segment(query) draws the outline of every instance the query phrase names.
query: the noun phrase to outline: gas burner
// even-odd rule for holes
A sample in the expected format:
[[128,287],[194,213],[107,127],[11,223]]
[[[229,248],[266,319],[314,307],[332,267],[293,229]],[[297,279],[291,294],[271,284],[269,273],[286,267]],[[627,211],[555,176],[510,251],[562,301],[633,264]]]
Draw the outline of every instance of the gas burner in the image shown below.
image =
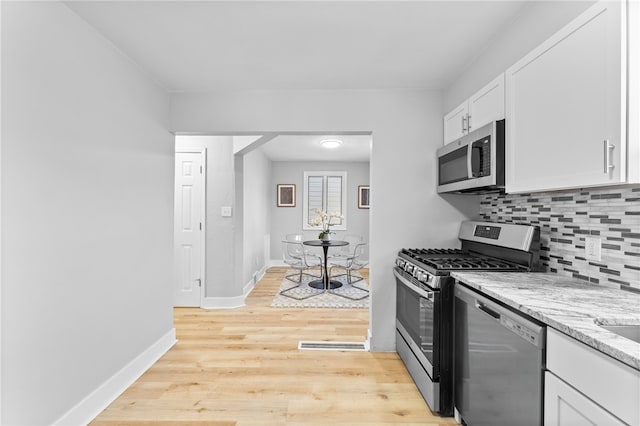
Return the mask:
[[404,249],[401,251],[406,253],[412,257],[427,256],[454,255],[463,254],[463,251],[459,249]]
[[480,257],[469,256],[462,258],[427,259],[422,262],[438,270],[459,269],[492,270],[517,270],[522,268],[518,265],[505,261],[490,258]]
[[459,249],[404,249],[401,251],[411,258],[423,262],[429,259],[446,258],[461,257],[465,257],[468,255]]
[[402,249],[398,254],[396,266],[422,283],[426,281],[422,277],[426,275],[449,276],[451,271],[467,270],[488,271],[531,271],[540,270],[539,255],[539,229],[531,226],[468,221],[461,224],[459,236],[461,243],[460,249],[448,248],[412,248]]
[[401,249],[401,256],[413,263],[418,267],[435,272],[443,272],[451,270],[482,270],[505,271],[518,271],[527,269],[515,263],[500,259],[467,252],[459,249]]

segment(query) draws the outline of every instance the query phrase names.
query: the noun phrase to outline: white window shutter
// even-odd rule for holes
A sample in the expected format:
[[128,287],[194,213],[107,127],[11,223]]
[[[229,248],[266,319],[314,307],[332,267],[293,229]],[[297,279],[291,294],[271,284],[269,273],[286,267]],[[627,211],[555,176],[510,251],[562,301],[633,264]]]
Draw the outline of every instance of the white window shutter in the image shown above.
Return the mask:
[[326,211],[329,213],[336,213],[340,215],[344,214],[343,213],[342,198],[342,176],[327,176],[327,190],[326,192],[327,196]]
[[317,216],[314,211],[316,209],[322,210],[328,213],[340,215],[345,218],[339,221],[332,219],[333,230],[346,230],[346,176],[346,172],[314,172],[304,172],[304,188],[303,229],[310,230],[315,230],[320,228],[310,224]]
[[308,190],[307,194],[308,204],[308,222],[313,221],[317,215],[314,212],[315,209],[322,209],[323,203],[323,176],[308,176]]

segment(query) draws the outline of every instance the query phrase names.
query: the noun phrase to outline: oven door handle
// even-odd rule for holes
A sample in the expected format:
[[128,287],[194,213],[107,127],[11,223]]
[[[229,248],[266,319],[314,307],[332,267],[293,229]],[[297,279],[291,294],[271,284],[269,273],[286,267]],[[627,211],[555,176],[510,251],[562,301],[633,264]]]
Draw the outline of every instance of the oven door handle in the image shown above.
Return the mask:
[[410,290],[416,293],[426,299],[432,302],[435,300],[435,291],[427,291],[415,285],[410,282],[404,277],[394,268],[393,272],[398,281],[408,288]]

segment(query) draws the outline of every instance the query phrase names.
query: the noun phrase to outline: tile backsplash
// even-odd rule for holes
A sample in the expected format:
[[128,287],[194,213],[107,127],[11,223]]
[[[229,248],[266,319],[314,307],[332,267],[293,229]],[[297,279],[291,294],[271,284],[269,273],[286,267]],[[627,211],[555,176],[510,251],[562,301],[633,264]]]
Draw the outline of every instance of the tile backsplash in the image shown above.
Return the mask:
[[[490,194],[481,196],[480,215],[482,220],[510,223],[529,224],[540,226],[541,231],[541,258],[547,270],[558,274],[572,276],[595,284],[618,287],[622,289],[640,293],[640,186],[529,194]],[[601,239],[601,261],[587,260],[585,256],[585,239],[588,236]]]

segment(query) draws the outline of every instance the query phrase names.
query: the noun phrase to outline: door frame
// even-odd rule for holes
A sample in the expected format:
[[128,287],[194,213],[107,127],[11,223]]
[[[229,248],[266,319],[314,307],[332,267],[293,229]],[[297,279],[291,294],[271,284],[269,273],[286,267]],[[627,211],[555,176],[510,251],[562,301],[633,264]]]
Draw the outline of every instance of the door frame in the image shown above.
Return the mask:
[[[202,188],[202,204],[201,208],[202,228],[202,234],[200,252],[200,274],[201,278],[200,293],[200,300],[199,307],[202,308],[205,300],[206,277],[205,273],[206,269],[205,261],[206,261],[206,194],[207,182],[207,162],[206,147],[198,148],[181,148],[175,147],[175,153],[200,154],[201,158],[203,183]],[[175,221],[175,214],[174,217],[174,254],[176,249],[175,236],[176,232]],[[177,200],[175,198],[175,175],[174,178],[174,211]],[[174,170],[175,168],[176,159],[174,155]],[[174,271],[175,277],[177,276],[178,270]],[[173,287],[172,292],[176,290]],[[174,285],[175,287],[175,278],[174,279]]]

